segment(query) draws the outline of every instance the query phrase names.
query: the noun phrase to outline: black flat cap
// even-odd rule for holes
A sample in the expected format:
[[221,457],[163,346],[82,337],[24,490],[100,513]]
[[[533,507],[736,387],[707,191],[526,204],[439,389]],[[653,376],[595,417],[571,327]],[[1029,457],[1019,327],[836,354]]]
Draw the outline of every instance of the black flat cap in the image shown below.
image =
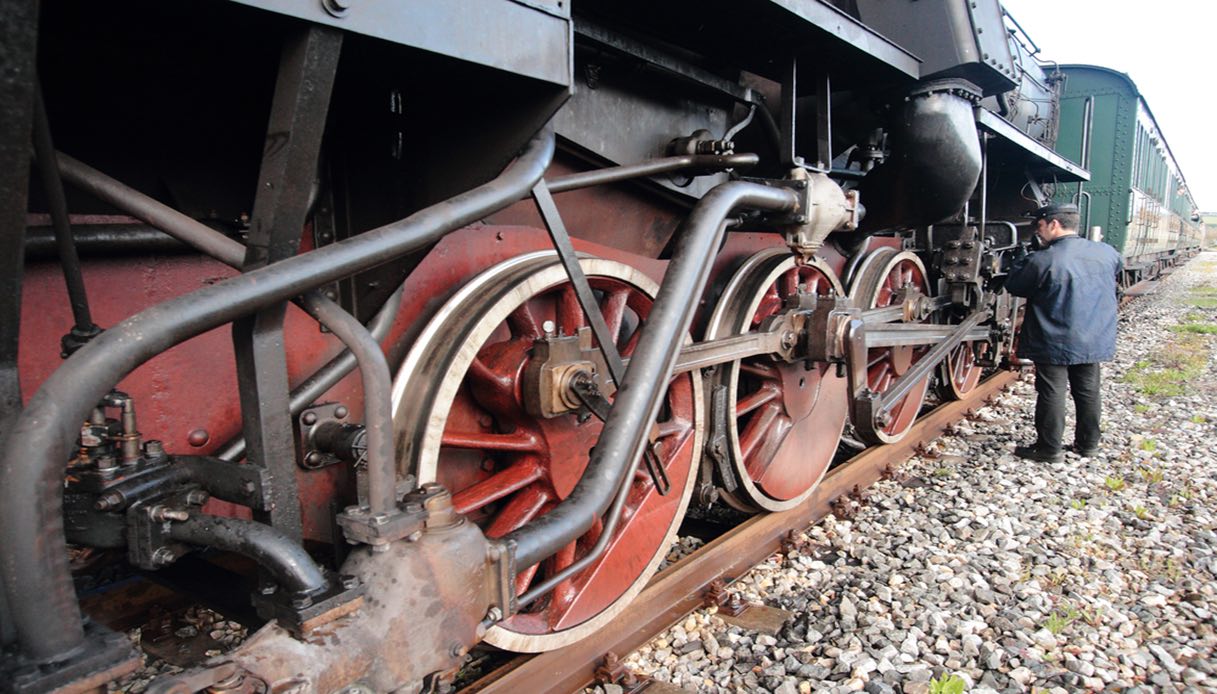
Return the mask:
[[1077,205],[1069,203],[1052,203],[1039,208],[1028,214],[1028,217],[1035,220],[1042,219],[1059,214],[1079,214],[1079,209]]

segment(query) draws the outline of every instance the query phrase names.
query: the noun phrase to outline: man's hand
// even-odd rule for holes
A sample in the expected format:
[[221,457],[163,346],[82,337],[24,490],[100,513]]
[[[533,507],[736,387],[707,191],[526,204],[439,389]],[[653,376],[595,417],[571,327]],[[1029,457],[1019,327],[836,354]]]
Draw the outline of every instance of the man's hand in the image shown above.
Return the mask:
[[1019,244],[1008,253],[1003,254],[1002,272],[1009,272],[1015,265],[1028,256],[1028,250],[1025,244]]

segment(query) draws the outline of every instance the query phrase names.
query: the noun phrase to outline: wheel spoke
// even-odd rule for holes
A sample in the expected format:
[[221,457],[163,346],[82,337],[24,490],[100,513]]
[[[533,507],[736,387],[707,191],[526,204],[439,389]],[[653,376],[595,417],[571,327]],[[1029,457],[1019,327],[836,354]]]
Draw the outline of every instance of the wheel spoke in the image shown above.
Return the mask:
[[510,434],[488,433],[445,432],[441,442],[442,446],[465,449],[473,449],[491,451],[531,453],[543,451],[543,445],[532,433],[522,430]]
[[741,452],[745,460],[750,459],[761,441],[765,433],[769,429],[780,414],[781,408],[777,403],[769,403],[749,421],[740,437]]
[[752,325],[757,325],[764,319],[776,313],[782,307],[782,300],[778,293],[778,288],[775,282],[766,291],[761,299],[757,310],[752,319]]
[[[547,610],[549,623],[552,629],[560,624],[563,617],[567,614],[577,595],[575,583],[578,574],[559,583],[553,590]],[[560,550],[550,561],[552,568],[550,575],[555,575],[574,563],[577,543],[571,542]]]
[[608,294],[604,299],[601,310],[610,335],[619,342],[622,336],[620,334],[630,294],[629,289],[618,289]]
[[493,390],[502,395],[512,395],[514,391],[514,382],[510,376],[500,374],[491,369],[480,357],[475,357],[469,368],[468,374],[472,390]]
[[747,462],[747,469],[757,483],[764,485],[767,476],[780,448],[793,427],[793,421],[782,413],[774,419],[768,430],[762,438],[759,448]]
[[776,382],[772,381],[766,381],[757,391],[741,400],[738,400],[735,409],[735,413],[737,417],[742,417],[755,409],[772,401],[781,395],[780,389]]
[[466,514],[521,489],[544,477],[544,469],[534,460],[525,460],[516,463],[473,485],[462,490],[453,496],[453,504],[459,513]]
[[507,319],[509,329],[513,337],[533,340],[542,336],[542,331],[529,302],[525,302],[512,312]]
[[515,581],[515,588],[517,597],[524,594],[530,586],[539,568],[539,564],[535,564],[521,571],[518,572]]
[[643,332],[641,324],[629,338],[624,346],[619,351],[622,356],[627,356],[633,353]]
[[868,368],[868,385],[872,391],[880,393],[884,391],[880,386],[884,378],[890,372],[890,363],[885,359],[877,362],[873,368]]
[[578,540],[583,546],[589,548],[595,545],[599,540],[604,528],[604,524],[602,518],[597,517],[590,529]]
[[868,370],[882,363],[887,363],[889,356],[889,351],[885,349],[875,349],[868,352],[868,359],[867,366]]
[[894,375],[890,368],[885,368],[874,390],[880,393],[886,392],[890,385],[894,380]]
[[538,484],[534,484],[520,491],[505,504],[485,531],[486,536],[494,538],[505,535],[521,527],[540,514],[550,500],[550,494]]
[[745,373],[758,377],[770,380],[778,380],[782,377],[780,371],[774,366],[752,362],[740,362],[740,370]]
[[579,329],[586,324],[584,315],[573,286],[568,284],[563,287],[559,294],[556,318],[560,333],[564,335],[575,335]]
[[796,295],[798,291],[798,286],[800,278],[798,268],[793,268],[783,274],[779,279],[781,296],[788,297],[792,297]]
[[656,429],[656,433],[657,439],[661,439],[684,433],[689,430],[690,426],[689,422],[681,419],[674,418],[667,421],[658,423]]

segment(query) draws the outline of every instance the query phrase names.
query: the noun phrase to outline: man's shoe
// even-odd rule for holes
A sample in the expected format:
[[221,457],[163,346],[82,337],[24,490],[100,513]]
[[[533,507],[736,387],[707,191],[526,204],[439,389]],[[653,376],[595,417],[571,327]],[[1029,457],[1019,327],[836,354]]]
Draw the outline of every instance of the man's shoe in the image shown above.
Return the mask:
[[1056,463],[1063,462],[1064,458],[1064,451],[1049,452],[1040,450],[1037,446],[1031,446],[1016,446],[1014,453],[1021,458],[1038,462]]
[[1093,457],[1098,453],[1099,449],[1098,445],[1083,447],[1074,444],[1066,447],[1067,450],[1083,458],[1089,458]]

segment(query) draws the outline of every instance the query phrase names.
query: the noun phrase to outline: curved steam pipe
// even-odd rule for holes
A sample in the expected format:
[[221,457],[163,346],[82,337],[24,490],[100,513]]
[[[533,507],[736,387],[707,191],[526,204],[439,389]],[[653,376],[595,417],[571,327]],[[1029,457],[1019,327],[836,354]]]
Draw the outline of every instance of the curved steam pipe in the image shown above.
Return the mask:
[[254,521],[197,514],[183,521],[172,521],[167,536],[177,541],[236,553],[249,557],[271,574],[277,584],[294,593],[313,595],[328,588],[328,580],[302,546],[271,526]]
[[[357,357],[349,348],[349,343],[348,348],[337,355],[314,373],[291,390],[289,400],[289,410],[293,416],[298,415],[351,372],[357,364]],[[379,344],[387,335],[398,314],[405,287],[404,283],[388,298],[385,304],[372,318],[366,327],[368,334]],[[246,449],[246,440],[243,435],[238,435],[216,450],[213,455],[223,460],[236,461],[243,457]]]
[[678,234],[672,258],[606,422],[583,476],[569,496],[551,511],[502,539],[503,544],[515,543],[515,566],[522,568],[538,563],[584,533],[604,514],[629,471],[638,465],[650,428],[641,424],[655,420],[662,403],[662,394],[670,380],[684,334],[689,330],[697,298],[705,287],[713,258],[724,233],[724,219],[738,208],[746,207],[772,211],[795,211],[799,202],[795,192],[737,180],[720,185],[708,192],[688,216]]
[[379,343],[355,317],[314,290],[302,296],[301,306],[319,322],[327,326],[343,341],[359,363],[367,414],[375,412],[377,416],[366,416],[364,421],[367,440],[368,503],[373,513],[386,513],[396,508],[396,466],[392,428],[392,400],[391,391],[392,375],[384,353]]
[[492,181],[395,222],[327,246],[218,283],[152,307],[111,328],[63,363],[43,384],[14,425],[0,468],[0,526],[6,529],[6,542],[0,550],[0,569],[22,652],[32,658],[50,662],[74,651],[84,640],[83,625],[68,567],[63,523],[62,475],[81,423],[100,398],[119,380],[152,357],[189,338],[270,305],[432,244],[450,231],[473,222],[524,197],[541,178],[554,153],[553,127],[547,126],[531,139],[521,156]]

